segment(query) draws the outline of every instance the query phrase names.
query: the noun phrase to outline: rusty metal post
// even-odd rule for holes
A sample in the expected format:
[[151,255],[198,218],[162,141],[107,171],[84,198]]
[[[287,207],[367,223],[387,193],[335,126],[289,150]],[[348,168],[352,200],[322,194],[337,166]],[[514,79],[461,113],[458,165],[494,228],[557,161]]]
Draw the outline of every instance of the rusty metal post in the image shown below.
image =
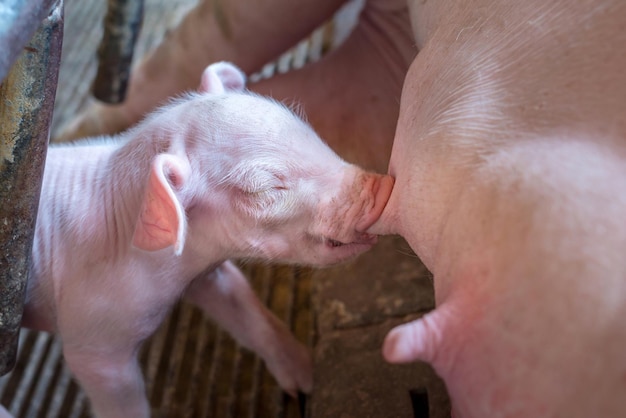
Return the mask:
[[109,0],[107,12],[104,23],[104,31],[102,40],[98,49],[98,71],[92,87],[94,97],[106,103],[116,104],[124,101],[130,73],[135,44],[139,34],[143,20],[144,0]]
[[15,62],[9,74],[0,84],[0,375],[10,371],[14,366],[24,301],[25,291],[30,265],[32,245],[50,126],[55,98],[61,54],[63,27],[63,0],[58,0],[29,43],[23,47],[22,55]]
[[23,47],[33,35],[43,19],[45,19],[55,2],[55,0],[1,0],[0,15],[0,81],[6,77],[14,62],[21,53]]

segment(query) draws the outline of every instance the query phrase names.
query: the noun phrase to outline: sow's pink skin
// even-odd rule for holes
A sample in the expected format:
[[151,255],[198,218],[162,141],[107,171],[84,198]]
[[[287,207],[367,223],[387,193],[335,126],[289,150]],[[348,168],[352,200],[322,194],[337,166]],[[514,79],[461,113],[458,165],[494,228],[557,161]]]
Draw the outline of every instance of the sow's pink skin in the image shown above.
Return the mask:
[[364,232],[377,220],[391,192],[393,178],[366,172],[343,161],[322,142],[309,126],[280,104],[244,91],[244,75],[229,63],[216,63],[204,70],[199,93],[192,93],[147,117],[141,124],[119,137],[94,139],[74,145],[51,147],[47,160],[33,252],[33,263],[24,316],[24,326],[60,333],[65,360],[86,391],[98,417],[146,417],[150,414],[136,355],[142,341],[151,335],[180,296],[201,308],[244,345],[260,355],[285,392],[310,391],[312,384],[310,352],[257,299],[243,275],[229,259],[250,258],[322,266],[348,259],[372,247],[377,237]]

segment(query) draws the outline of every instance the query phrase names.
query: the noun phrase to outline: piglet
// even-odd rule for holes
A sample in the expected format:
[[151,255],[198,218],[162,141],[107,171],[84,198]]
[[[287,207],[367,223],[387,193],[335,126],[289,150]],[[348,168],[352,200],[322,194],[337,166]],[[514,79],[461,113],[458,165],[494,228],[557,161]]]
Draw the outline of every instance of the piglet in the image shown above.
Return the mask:
[[26,327],[60,333],[65,360],[88,395],[98,417],[147,417],[150,413],[136,356],[141,343],[154,332],[174,303],[181,297],[196,305],[234,336],[237,341],[260,355],[283,389],[291,394],[312,389],[311,357],[308,351],[256,297],[243,274],[229,259],[253,259],[321,266],[343,261],[372,247],[377,237],[364,232],[379,218],[393,186],[392,177],[368,173],[341,160],[297,115],[278,103],[245,91],[245,79],[240,70],[228,63],[216,63],[204,70],[199,92],[190,93],[148,116],[141,124],[119,136],[93,139],[72,145],[52,146],[48,155],[33,248],[32,267],[23,322]]

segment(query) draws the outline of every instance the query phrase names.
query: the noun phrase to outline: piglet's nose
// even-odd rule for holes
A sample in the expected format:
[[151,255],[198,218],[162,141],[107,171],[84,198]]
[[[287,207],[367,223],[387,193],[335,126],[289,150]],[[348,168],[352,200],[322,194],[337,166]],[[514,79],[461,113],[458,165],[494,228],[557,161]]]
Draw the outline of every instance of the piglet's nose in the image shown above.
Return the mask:
[[363,193],[366,193],[366,198],[372,199],[373,203],[372,205],[356,225],[356,230],[359,232],[367,231],[380,217],[390,197],[394,184],[394,178],[388,175],[372,174],[365,184]]

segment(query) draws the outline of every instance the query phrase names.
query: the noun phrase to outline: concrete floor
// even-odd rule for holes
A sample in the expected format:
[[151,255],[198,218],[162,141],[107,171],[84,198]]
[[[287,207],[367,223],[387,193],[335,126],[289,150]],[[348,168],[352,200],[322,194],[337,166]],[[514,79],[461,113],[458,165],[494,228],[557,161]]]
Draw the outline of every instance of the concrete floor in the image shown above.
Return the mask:
[[392,327],[417,318],[434,307],[432,277],[404,240],[398,237],[383,237],[374,249],[350,263],[330,269],[313,272],[313,309],[316,320],[315,367],[315,388],[311,398],[311,417],[318,418],[385,418],[390,417],[441,418],[450,417],[450,409],[444,385],[428,365],[419,362],[408,365],[389,365],[381,358],[381,348],[384,337]]
[[[325,418],[450,417],[449,406],[444,385],[427,365],[419,363],[401,366],[385,364],[379,350],[386,332],[395,325],[418,317],[434,306],[431,276],[403,240],[395,237],[384,237],[373,250],[351,262],[331,269],[317,270],[279,266],[245,265],[245,270],[255,289],[271,309],[288,324],[299,339],[313,348],[315,361],[315,388],[310,396],[299,402],[284,395],[257,357],[240,347],[194,308],[186,305],[179,305],[142,351],[141,361],[146,378],[148,394],[155,417],[301,417],[301,409],[308,418]],[[0,379],[0,402],[17,417],[90,417],[88,401],[63,363],[60,342],[49,334],[22,331],[18,363],[13,373]],[[89,88],[95,72],[95,51],[101,32],[99,28],[105,5],[103,0],[66,0],[66,21],[63,57],[53,125],[54,133],[89,100]],[[146,15],[135,57],[140,56],[158,43],[166,29],[174,25],[196,0],[146,0]],[[308,54],[309,43],[278,63],[281,67],[298,66],[296,55]]]

